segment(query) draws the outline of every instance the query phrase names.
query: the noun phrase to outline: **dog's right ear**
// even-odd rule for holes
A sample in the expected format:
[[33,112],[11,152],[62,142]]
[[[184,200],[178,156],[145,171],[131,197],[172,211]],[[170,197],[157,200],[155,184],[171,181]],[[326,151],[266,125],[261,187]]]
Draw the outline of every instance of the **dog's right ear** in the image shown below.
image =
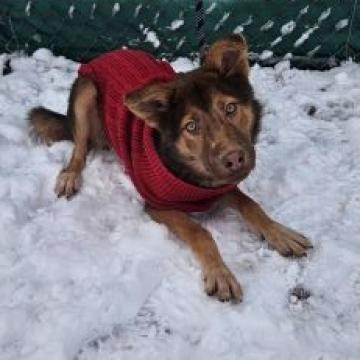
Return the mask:
[[124,103],[132,113],[147,123],[150,127],[159,129],[161,116],[164,113],[169,109],[170,98],[173,90],[171,83],[156,82],[127,93],[124,97]]
[[224,76],[229,76],[239,74],[248,77],[249,72],[248,53],[246,41],[243,36],[233,34],[220,39],[211,45],[206,54],[203,67],[207,69],[215,70]]

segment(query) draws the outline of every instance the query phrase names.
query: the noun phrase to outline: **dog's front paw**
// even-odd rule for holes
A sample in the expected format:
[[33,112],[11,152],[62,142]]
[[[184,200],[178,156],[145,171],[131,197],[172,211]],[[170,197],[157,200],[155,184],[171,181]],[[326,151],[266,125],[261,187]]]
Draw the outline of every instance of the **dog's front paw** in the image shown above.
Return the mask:
[[308,239],[301,234],[286,227],[276,222],[272,222],[267,228],[262,235],[264,236],[265,240],[283,256],[296,256],[298,257],[305,256],[308,249],[313,247]]
[[225,264],[219,264],[211,266],[204,270],[203,274],[205,291],[210,296],[214,295],[221,301],[231,301],[238,302],[242,301],[243,296],[241,287],[238,282],[234,276],[226,266]]
[[81,175],[79,172],[64,170],[62,170],[59,174],[57,178],[55,189],[55,193],[60,197],[65,196],[69,199],[71,197],[76,193],[77,193],[80,188],[81,184]]

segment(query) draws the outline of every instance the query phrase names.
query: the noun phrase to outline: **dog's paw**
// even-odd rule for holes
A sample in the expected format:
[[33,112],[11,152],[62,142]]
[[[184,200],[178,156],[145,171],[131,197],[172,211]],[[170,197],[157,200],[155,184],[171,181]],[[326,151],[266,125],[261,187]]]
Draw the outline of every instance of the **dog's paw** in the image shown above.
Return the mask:
[[77,172],[74,171],[62,170],[58,176],[57,179],[55,189],[55,193],[60,197],[64,196],[69,199],[71,197],[79,191],[81,184],[81,174]]
[[215,296],[222,302],[231,300],[235,302],[241,302],[243,296],[241,287],[238,282],[234,276],[230,271],[224,264],[214,266],[210,267],[204,271],[203,275],[205,291],[210,296]]
[[275,248],[281,255],[286,256],[296,256],[298,257],[305,256],[309,248],[312,248],[312,245],[308,239],[301,234],[282,225],[276,222],[273,222],[262,235],[271,247]]

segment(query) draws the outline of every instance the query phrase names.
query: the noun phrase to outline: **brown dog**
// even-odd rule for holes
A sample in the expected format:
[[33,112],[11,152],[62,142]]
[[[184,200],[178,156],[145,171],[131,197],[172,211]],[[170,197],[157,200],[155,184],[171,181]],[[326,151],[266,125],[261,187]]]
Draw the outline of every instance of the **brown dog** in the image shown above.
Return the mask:
[[[260,105],[254,97],[248,78],[249,69],[246,44],[243,37],[232,35],[214,43],[209,50],[204,63],[200,68],[185,74],[179,74],[170,81],[154,81],[127,93],[122,101],[130,112],[154,130],[154,141],[157,154],[166,168],[183,182],[206,189],[213,189],[231,184],[236,185],[249,174],[255,165],[255,153],[254,146],[260,126]],[[103,148],[114,144],[108,144],[109,134],[105,137],[103,129],[104,95],[100,90],[99,84],[92,76],[81,76],[77,78],[71,90],[67,117],[42,108],[33,109],[29,115],[33,133],[48,143],[65,139],[74,141],[74,149],[69,165],[59,173],[55,190],[58,196],[70,197],[79,189],[81,175],[89,148]],[[205,291],[223,301],[229,300],[242,301],[242,291],[238,282],[224,262],[210,233],[191,219],[190,215],[176,206],[162,209],[145,201],[145,209],[154,220],[165,225],[178,237],[189,245],[200,263],[204,278]],[[247,223],[283,256],[303,256],[311,245],[305,237],[271,219],[257,203],[234,186],[220,198],[224,205],[237,209]],[[107,96],[113,91],[107,86]]]

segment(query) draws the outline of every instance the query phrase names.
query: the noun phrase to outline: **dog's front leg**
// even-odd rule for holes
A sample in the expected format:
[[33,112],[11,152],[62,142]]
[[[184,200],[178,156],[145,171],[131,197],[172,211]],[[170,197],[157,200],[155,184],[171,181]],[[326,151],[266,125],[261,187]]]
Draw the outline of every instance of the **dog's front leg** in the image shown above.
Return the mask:
[[200,225],[192,220],[187,213],[175,210],[157,210],[146,206],[146,210],[152,219],[159,223],[165,224],[170,231],[183,241],[188,244],[199,261],[202,269],[205,290],[208,295],[215,295],[219,300],[224,301],[232,300],[238,303],[242,298],[242,291],[239,284],[222,259],[215,242],[210,233]]
[[92,138],[92,132],[94,132],[95,125],[100,123],[97,106],[97,90],[94,83],[90,79],[83,77],[78,77],[74,83],[71,92],[67,117],[71,128],[74,146],[71,158],[68,164],[58,175],[55,190],[59,197],[64,196],[70,198],[79,190],[81,182],[81,174],[86,162],[86,158]]
[[312,247],[311,243],[301,234],[288,228],[273,220],[267,215],[257,203],[238,189],[237,189],[224,196],[225,204],[238,210],[246,222],[257,232],[264,237],[267,242],[281,254],[284,256],[305,256],[307,249]]

